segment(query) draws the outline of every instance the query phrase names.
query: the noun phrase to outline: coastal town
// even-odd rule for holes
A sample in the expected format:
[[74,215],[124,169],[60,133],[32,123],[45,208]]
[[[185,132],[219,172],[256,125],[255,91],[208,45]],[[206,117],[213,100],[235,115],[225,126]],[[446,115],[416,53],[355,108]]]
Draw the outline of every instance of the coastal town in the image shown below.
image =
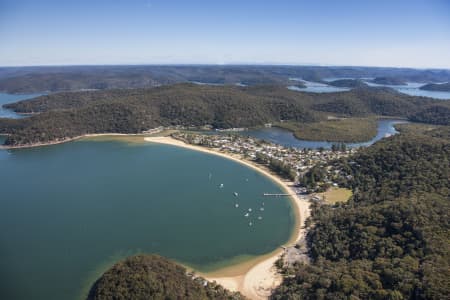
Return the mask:
[[[291,147],[287,147],[251,137],[234,134],[203,134],[187,131],[178,131],[171,134],[171,137],[187,144],[210,148],[220,152],[235,156],[239,158],[253,163],[268,169],[284,179],[292,182],[293,189],[296,194],[310,194],[316,192],[322,192],[331,187],[338,187],[338,183],[333,180],[346,175],[343,171],[333,167],[330,162],[346,157],[356,152],[356,148],[349,149],[343,144],[336,144],[330,149],[302,149]],[[315,168],[321,171],[314,172],[310,172]],[[313,196],[313,200],[320,200]]]

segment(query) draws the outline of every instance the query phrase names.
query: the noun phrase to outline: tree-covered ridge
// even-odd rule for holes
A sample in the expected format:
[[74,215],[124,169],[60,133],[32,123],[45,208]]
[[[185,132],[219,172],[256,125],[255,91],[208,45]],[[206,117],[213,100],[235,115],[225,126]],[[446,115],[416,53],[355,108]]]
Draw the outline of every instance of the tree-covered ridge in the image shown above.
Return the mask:
[[438,83],[440,84],[434,83],[430,83],[422,86],[422,87],[419,88],[423,90],[436,91],[450,91],[450,82],[446,82],[448,83]]
[[249,127],[260,126],[266,123],[289,122],[300,124],[323,121],[330,114],[348,117],[358,117],[376,115],[408,118],[422,112],[428,116],[422,121],[432,123],[446,123],[447,110],[442,115],[430,114],[426,111],[435,106],[450,107],[450,103],[426,98],[409,96],[396,93],[389,89],[371,88],[359,88],[346,92],[323,94],[304,93],[288,90],[285,86],[271,85],[246,87],[228,86],[215,86],[188,84],[178,84],[148,89],[131,89],[58,93],[6,105],[5,107],[24,113],[40,113],[29,118],[16,121],[0,120],[0,132],[9,134],[7,145],[19,145],[50,142],[67,139],[86,134],[101,133],[138,133],[159,126],[181,125],[186,126],[199,126],[210,125],[216,128]]
[[447,299],[450,292],[450,150],[450,140],[431,137],[437,133],[442,135],[442,130],[430,131],[428,136],[416,136],[405,133],[378,143],[337,164],[347,170],[342,175],[343,180],[341,184],[347,183],[352,189],[355,196],[346,204],[315,206],[309,221],[308,245],[312,261],[311,265],[299,265],[287,271],[289,275],[273,295],[275,299]]
[[[411,134],[403,134],[383,143],[377,143],[374,147],[370,147],[344,164],[349,173],[353,178],[346,184],[353,189],[358,188],[358,193],[355,193],[354,201],[358,202],[360,198],[374,202],[382,201],[390,197],[410,196],[417,192],[437,193],[443,196],[450,196],[449,184],[450,166],[450,141],[443,139],[438,139],[427,136],[415,136]],[[435,131],[430,131],[427,135],[432,135]]]
[[419,122],[432,124],[443,125],[450,125],[450,107],[442,105],[434,105],[426,108],[410,116],[410,120],[415,122]]
[[95,282],[90,291],[87,300],[100,300],[113,299],[120,300],[137,299],[174,300],[181,299],[204,300],[214,299],[221,300],[234,300],[245,299],[241,294],[229,292],[222,287],[214,283],[210,283],[201,278],[194,278],[186,274],[186,269],[158,255],[137,255],[126,259],[117,263],[107,271]]

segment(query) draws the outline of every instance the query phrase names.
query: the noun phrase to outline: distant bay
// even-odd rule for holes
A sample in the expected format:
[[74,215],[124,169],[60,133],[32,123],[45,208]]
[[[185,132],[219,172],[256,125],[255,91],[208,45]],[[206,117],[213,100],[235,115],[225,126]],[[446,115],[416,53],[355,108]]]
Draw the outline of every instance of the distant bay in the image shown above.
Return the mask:
[[[391,88],[401,93],[406,94],[412,96],[427,97],[442,100],[450,100],[450,92],[423,90],[419,88],[423,86],[427,83],[408,82],[404,85],[391,85],[377,84],[369,81],[374,78],[359,78],[362,80],[368,85],[374,87],[386,87]],[[346,79],[356,79],[358,78],[344,77],[341,78],[337,77],[324,78],[324,80],[329,82],[337,80]],[[324,84],[332,89],[334,87]]]

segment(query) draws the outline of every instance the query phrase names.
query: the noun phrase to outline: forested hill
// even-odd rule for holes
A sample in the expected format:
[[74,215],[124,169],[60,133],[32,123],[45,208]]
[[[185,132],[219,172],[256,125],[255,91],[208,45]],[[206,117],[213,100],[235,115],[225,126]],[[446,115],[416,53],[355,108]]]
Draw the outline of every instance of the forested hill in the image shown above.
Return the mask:
[[328,78],[352,78],[385,77],[398,78],[414,82],[443,82],[450,81],[450,70],[425,70],[401,68],[351,67],[301,66],[289,66],[227,65],[223,66],[205,65],[184,65],[177,66],[147,65],[124,66],[82,66],[0,67],[0,91],[11,93],[19,93],[75,91],[85,89],[97,89],[101,90],[123,88],[147,88],[162,85],[194,81],[203,83],[218,84],[244,84],[249,85],[272,84],[286,84],[292,78],[300,78],[311,81],[318,81]]
[[309,222],[308,245],[312,261],[311,265],[298,265],[292,269],[285,271],[292,276],[287,276],[283,283],[273,294],[273,299],[449,299],[450,292],[450,140],[448,140],[448,127],[427,132],[427,136],[407,133],[383,140],[351,157],[337,163],[347,171],[342,174],[343,182],[353,189],[354,196],[347,204],[315,206]]
[[159,126],[179,125],[188,126],[196,126],[211,125],[216,128],[247,127],[260,126],[269,122],[278,122],[282,120],[300,123],[323,121],[329,114],[347,117],[357,117],[374,115],[393,116],[408,118],[415,118],[416,121],[443,124],[450,122],[450,118],[446,118],[450,104],[446,102],[399,94],[389,89],[369,88],[355,89],[347,92],[316,94],[291,91],[282,86],[272,85],[249,87],[223,86],[212,86],[189,84],[179,84],[148,89],[130,89],[99,91],[69,92],[53,94],[4,106],[17,112],[38,114],[31,117],[18,120],[0,119],[0,133],[9,134],[6,145],[20,145],[55,141],[93,133],[138,133]]
[[176,299],[199,300],[235,300],[246,299],[239,293],[233,293],[214,283],[205,283],[205,280],[201,278],[192,278],[186,274],[186,269],[164,258],[157,255],[137,255],[126,259],[116,264],[101,276],[93,285],[86,300],[123,299],[152,299],[157,300]]

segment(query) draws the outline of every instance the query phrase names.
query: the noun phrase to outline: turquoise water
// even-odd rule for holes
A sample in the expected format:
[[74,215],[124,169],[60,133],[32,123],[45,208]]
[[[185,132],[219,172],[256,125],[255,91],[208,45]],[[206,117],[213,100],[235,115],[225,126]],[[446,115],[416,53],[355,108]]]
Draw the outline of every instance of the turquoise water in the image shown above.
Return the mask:
[[0,118],[21,118],[24,116],[22,115],[17,114],[11,110],[5,109],[1,106],[4,104],[13,103],[19,101],[36,97],[41,95],[43,94],[22,94],[18,95],[10,94],[0,93]]
[[[335,142],[319,141],[313,141],[297,139],[291,131],[276,127],[272,127],[270,128],[262,128],[243,131],[235,132],[235,134],[252,137],[268,141],[288,147],[316,149],[321,148],[330,149]],[[370,141],[358,143],[344,143],[351,148],[369,146],[385,137],[387,137],[398,133],[394,127],[395,124],[408,123],[404,120],[386,119],[381,119],[377,121],[377,134]],[[228,136],[229,132],[203,131],[201,132],[205,134],[224,134]]]
[[[280,192],[280,187],[253,170],[224,158],[170,146],[151,144],[129,144],[118,142],[79,141],[53,146],[0,152],[0,227],[0,299],[80,299],[92,283],[106,268],[125,256],[137,253],[158,253],[194,267],[201,271],[209,271],[241,255],[254,256],[270,252],[288,240],[294,225],[294,217],[289,199],[262,197],[263,192]],[[250,207],[252,211],[249,217],[244,216]]]

